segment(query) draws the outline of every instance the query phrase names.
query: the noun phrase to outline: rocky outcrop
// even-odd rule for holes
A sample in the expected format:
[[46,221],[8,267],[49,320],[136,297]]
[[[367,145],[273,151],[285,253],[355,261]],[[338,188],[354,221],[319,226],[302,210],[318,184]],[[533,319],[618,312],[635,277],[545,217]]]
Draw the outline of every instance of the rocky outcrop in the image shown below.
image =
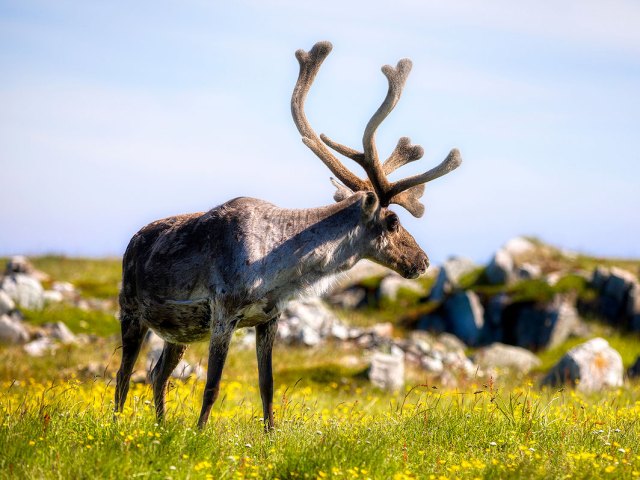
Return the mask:
[[297,344],[309,346],[317,345],[326,338],[335,338],[343,340],[357,336],[361,333],[355,329],[351,329],[345,325],[336,316],[324,303],[319,297],[309,297],[302,299],[290,301],[278,322],[278,338],[286,344]]
[[496,252],[486,268],[484,274],[489,284],[494,285],[506,284],[511,282],[515,278],[514,273],[514,263],[510,254],[505,250],[501,249]]
[[601,267],[597,267],[594,272],[591,281],[592,287],[598,291],[598,298],[596,304],[597,313],[607,319],[610,323],[623,326],[625,324],[633,330],[638,322],[640,323],[635,316],[640,315],[640,300],[638,299],[640,290],[637,277],[632,273],[622,269],[614,267],[609,269]]
[[447,295],[459,288],[461,279],[466,275],[480,268],[476,263],[471,260],[461,257],[451,257],[443,263],[439,271],[434,285],[431,290],[429,298],[432,301],[443,301]]
[[477,295],[471,291],[463,291],[450,296],[447,300],[444,306],[444,311],[446,315],[447,330],[455,335],[468,345],[475,345],[478,343],[484,323],[484,310]]
[[558,295],[550,304],[544,304],[533,302],[524,302],[512,304],[505,308],[503,315],[503,342],[526,348],[534,351],[559,345],[568,339],[571,335],[583,332],[583,326],[575,306],[568,300]]
[[624,370],[621,356],[616,350],[609,346],[608,342],[601,338],[594,338],[569,350],[562,358],[549,372],[542,381],[542,385],[556,387],[564,384],[574,386],[579,390],[585,392],[599,391],[605,388],[622,386]]

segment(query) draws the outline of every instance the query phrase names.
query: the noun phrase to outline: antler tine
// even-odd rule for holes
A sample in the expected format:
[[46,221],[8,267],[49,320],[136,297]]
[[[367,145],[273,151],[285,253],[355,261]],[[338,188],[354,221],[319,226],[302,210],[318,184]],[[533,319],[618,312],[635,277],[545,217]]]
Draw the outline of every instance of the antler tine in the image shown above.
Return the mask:
[[308,122],[304,110],[304,103],[308,92],[322,63],[332,49],[332,43],[323,41],[315,44],[309,52],[299,49],[295,54],[300,66],[300,72],[291,98],[291,109],[294,122],[302,136],[303,143],[313,151],[337,177],[341,181],[353,191],[369,189],[368,184],[350,171],[326,148]]
[[397,64],[396,69],[388,65],[382,66],[382,72],[387,78],[389,86],[387,94],[384,101],[368,122],[363,137],[363,143],[365,162],[363,166],[378,196],[382,206],[387,206],[390,197],[387,193],[390,186],[379,160],[378,153],[375,144],[375,134],[378,127],[393,109],[397,103],[399,99],[407,77],[411,69],[412,64],[409,59],[402,59]]
[[419,185],[427,183],[448,173],[449,173],[459,167],[462,162],[460,152],[456,149],[452,149],[446,159],[437,166],[426,172],[403,179],[393,183],[388,193],[393,203],[398,203],[392,200],[402,193]]
[[334,141],[324,134],[321,134],[320,137],[323,142],[328,146],[337,152],[344,156],[353,160],[360,165],[364,167],[365,163],[365,157],[363,153],[342,144],[338,143]]
[[382,168],[385,175],[388,175],[400,167],[406,164],[419,159],[424,155],[424,149],[419,145],[412,145],[410,139],[407,137],[401,137],[398,142],[396,147],[388,159],[383,163]]

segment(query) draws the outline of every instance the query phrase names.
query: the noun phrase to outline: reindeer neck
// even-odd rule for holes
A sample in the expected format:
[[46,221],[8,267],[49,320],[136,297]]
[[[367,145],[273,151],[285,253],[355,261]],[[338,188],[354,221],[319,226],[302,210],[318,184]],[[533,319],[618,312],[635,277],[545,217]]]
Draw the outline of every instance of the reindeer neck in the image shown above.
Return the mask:
[[254,232],[253,239],[260,238],[260,242],[251,246],[250,264],[260,271],[268,274],[259,277],[270,281],[261,284],[258,290],[267,291],[286,289],[299,290],[318,283],[324,278],[348,269],[361,257],[361,208],[358,196],[324,207],[300,210],[291,210],[268,206],[254,210],[254,220],[249,228]]

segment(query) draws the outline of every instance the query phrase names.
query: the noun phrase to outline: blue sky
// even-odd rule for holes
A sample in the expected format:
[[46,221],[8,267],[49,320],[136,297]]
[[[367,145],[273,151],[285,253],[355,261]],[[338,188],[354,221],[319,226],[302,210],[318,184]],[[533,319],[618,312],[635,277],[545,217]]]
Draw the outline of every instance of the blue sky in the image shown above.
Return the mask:
[[299,69],[293,53],[323,39],[335,44],[312,89],[305,109],[316,131],[358,148],[365,124],[386,94],[386,81],[379,68],[408,56],[415,63],[399,104],[378,131],[380,156],[390,153],[401,135],[425,147],[425,157],[395,173],[402,176],[423,171],[439,163],[453,146],[461,150],[465,163],[455,172],[428,185],[424,198],[427,210],[420,220],[397,208],[403,222],[436,263],[455,253],[484,262],[506,239],[519,234],[535,235],[560,246],[602,255],[640,258],[640,3],[633,1],[488,1],[302,2],[293,0],[250,2],[0,2],[0,241],[0,254],[57,252],[72,255],[119,255],[136,229],[153,220],[173,214],[206,210],[238,195],[258,197],[286,207],[314,207],[333,201],[328,169],[302,144],[290,116],[289,99]]

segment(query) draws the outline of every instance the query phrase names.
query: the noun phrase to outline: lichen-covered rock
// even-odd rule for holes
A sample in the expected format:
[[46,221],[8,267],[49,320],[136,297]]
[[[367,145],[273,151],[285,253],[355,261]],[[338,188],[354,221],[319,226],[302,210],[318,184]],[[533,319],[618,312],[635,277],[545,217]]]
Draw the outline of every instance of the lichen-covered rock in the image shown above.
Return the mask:
[[541,365],[541,361],[535,354],[524,348],[497,343],[494,343],[490,345],[479,349],[474,356],[474,360],[481,368],[486,369],[508,370],[513,373],[524,375],[528,373],[533,369]]
[[619,353],[609,345],[605,339],[599,338],[594,338],[569,350],[562,358],[549,372],[542,381],[542,385],[555,386],[564,384],[575,385],[578,390],[585,392],[599,391],[605,388],[622,386],[624,369],[622,359]]

